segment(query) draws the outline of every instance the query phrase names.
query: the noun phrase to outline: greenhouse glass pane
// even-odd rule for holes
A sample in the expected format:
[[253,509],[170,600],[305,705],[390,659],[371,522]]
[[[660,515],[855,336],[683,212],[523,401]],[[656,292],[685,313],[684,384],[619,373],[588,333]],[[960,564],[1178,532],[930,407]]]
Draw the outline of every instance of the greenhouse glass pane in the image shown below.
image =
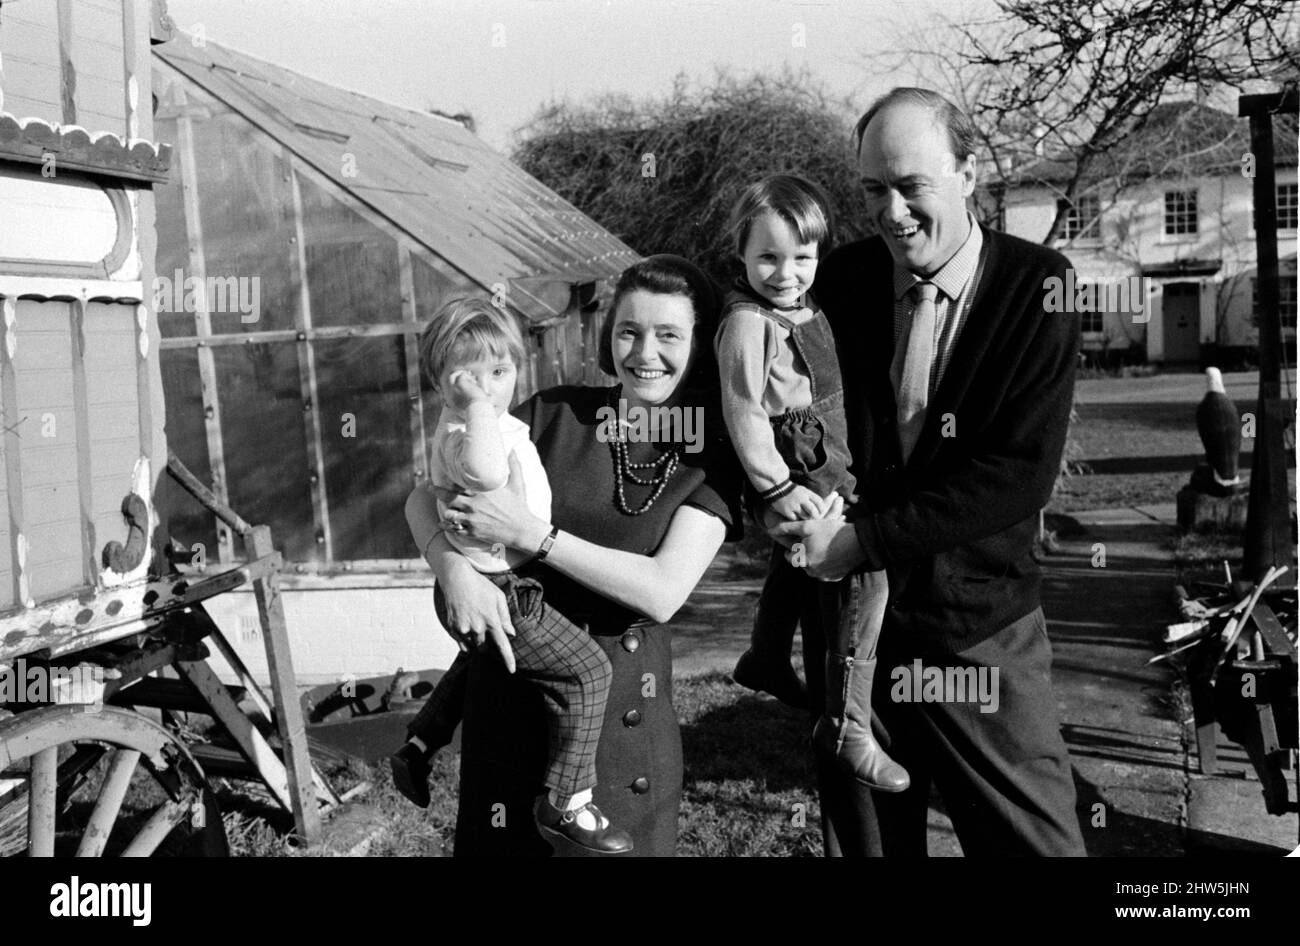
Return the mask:
[[247,522],[271,526],[276,545],[290,561],[311,562],[324,558],[316,538],[311,499],[311,478],[314,472],[307,447],[303,405],[300,391],[297,344],[289,343],[214,347],[223,439],[230,504]]
[[361,325],[402,322],[397,241],[300,175],[307,273],[314,327]]
[[409,558],[418,556],[404,518],[404,503],[414,484],[410,424],[411,403],[408,396],[402,336],[397,335],[374,338],[317,341],[314,345],[334,557],[339,560]]

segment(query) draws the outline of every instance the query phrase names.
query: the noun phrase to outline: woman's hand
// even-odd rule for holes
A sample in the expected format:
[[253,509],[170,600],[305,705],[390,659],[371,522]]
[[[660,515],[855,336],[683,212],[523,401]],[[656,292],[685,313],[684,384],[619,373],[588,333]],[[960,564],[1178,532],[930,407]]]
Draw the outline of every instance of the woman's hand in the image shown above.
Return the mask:
[[490,640],[500,653],[508,672],[515,673],[515,659],[509,638],[515,634],[504,593],[480,573],[461,555],[454,553],[439,563],[446,574],[441,586],[447,614],[446,630],[463,648],[467,645],[481,646],[485,640]]
[[532,514],[527,505],[521,468],[512,452],[509,457],[509,478],[505,487],[485,493],[466,495],[444,490],[436,491],[448,510],[442,520],[444,528],[487,543],[530,552],[536,550],[549,533],[550,525]]

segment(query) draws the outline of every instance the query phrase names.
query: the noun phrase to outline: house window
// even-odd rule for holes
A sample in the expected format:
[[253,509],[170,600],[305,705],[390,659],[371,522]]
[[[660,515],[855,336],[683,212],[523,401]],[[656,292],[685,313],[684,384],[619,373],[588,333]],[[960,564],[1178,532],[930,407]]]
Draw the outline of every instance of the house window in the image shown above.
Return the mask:
[[1063,200],[1058,200],[1057,205],[1058,214],[1064,209],[1062,228],[1063,239],[1070,240],[1089,238],[1094,240],[1099,238],[1097,223],[1100,215],[1100,203],[1097,195],[1084,195],[1076,197],[1073,204]]
[[1300,203],[1298,203],[1298,186],[1296,182],[1276,185],[1276,203],[1277,225],[1279,230],[1296,230],[1300,221]]
[[[1281,275],[1278,284],[1279,317],[1282,330],[1294,332],[1297,326],[1297,286],[1294,276]],[[1258,279],[1251,279],[1252,299],[1252,310],[1256,324],[1258,324],[1260,311],[1259,284]]]
[[1198,231],[1198,216],[1197,193],[1194,189],[1189,191],[1165,191],[1164,234],[1168,236],[1195,235]]
[[[1275,210],[1276,226],[1279,231],[1297,230],[1298,217],[1297,202],[1297,183],[1285,183],[1275,185]],[[1257,208],[1252,198],[1251,207],[1251,233],[1258,231],[1258,223]]]
[[1099,333],[1103,332],[1103,319],[1104,313],[1100,311],[1086,311],[1081,313],[1081,330],[1085,333]]

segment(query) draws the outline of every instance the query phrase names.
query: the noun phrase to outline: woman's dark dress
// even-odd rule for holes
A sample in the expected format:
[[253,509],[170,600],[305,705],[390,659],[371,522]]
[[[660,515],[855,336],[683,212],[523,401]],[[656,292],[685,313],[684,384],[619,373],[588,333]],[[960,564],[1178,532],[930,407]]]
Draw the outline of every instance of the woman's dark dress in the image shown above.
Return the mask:
[[[681,740],[672,700],[670,627],[657,626],[540,563],[519,571],[544,583],[546,600],[576,623],[585,626],[611,659],[613,679],[596,761],[598,783],[594,800],[614,825],[631,833],[638,856],[672,856],[675,850],[682,777]],[[558,528],[602,547],[649,555],[658,548],[678,507],[684,504],[699,507],[723,519],[731,539],[739,536],[741,474],[715,403],[694,428],[703,434],[703,450],[685,454],[662,495],[644,515],[627,516],[615,506],[613,464],[609,444],[598,439],[599,408],[609,403],[610,389],[564,386],[541,392],[514,410],[528,424],[553,490],[552,521]],[[547,723],[539,690],[505,671],[498,657],[485,649],[472,661],[462,734],[461,782],[454,854],[482,856],[548,856],[552,848],[536,832],[532,813],[546,767]],[[639,509],[651,489],[625,482],[624,493],[629,509]],[[631,462],[647,462],[660,454],[652,444],[629,443]]]

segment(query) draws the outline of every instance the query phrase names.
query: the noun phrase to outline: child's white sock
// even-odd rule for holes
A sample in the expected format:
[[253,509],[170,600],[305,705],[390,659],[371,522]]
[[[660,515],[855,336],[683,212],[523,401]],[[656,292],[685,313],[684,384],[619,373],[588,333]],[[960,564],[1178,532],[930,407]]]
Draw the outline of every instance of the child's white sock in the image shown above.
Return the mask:
[[[593,791],[588,789],[571,796],[566,799],[554,790],[549,791],[549,800],[552,806],[558,809],[566,811],[576,811],[591,802],[593,797]],[[594,830],[607,824],[606,820],[602,818],[602,824],[597,824],[596,820],[589,810],[584,810],[578,813],[576,820],[578,825],[585,830]]]
[[412,736],[408,739],[408,743],[414,745],[422,755],[427,755],[428,751],[427,744],[417,736]]

